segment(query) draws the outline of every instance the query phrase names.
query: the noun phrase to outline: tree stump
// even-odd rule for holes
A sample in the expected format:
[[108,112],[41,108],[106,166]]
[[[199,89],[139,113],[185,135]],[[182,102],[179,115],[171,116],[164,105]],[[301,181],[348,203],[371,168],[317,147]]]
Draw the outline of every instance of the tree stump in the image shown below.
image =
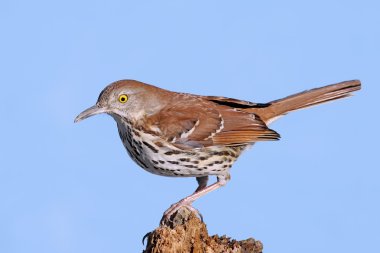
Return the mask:
[[197,216],[197,215],[190,210],[184,207],[173,214],[170,221],[166,221],[155,230],[147,234],[147,246],[143,253],[225,253],[261,253],[263,248],[262,243],[251,238],[241,241],[237,241],[226,236],[219,236],[217,235],[209,236],[206,226]]

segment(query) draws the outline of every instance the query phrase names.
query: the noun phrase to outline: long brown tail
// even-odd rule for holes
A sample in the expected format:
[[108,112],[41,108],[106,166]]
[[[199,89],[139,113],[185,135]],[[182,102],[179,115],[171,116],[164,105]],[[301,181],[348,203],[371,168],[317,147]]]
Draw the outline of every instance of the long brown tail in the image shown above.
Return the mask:
[[256,113],[260,116],[262,120],[268,124],[277,118],[288,113],[289,112],[305,108],[335,100],[351,96],[353,92],[361,89],[361,84],[359,80],[352,80],[309,90],[302,92],[277,100],[271,101],[269,106],[261,108],[255,108],[254,111]]

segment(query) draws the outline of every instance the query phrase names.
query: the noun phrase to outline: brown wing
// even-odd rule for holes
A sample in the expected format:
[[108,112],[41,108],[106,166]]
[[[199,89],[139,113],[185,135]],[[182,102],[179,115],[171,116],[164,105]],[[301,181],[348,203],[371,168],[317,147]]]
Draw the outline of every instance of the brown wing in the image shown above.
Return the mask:
[[254,114],[238,110],[228,106],[217,104],[202,97],[185,95],[175,103],[171,103],[170,106],[161,109],[159,113],[151,116],[147,119],[152,127],[159,130],[161,137],[171,142],[181,148],[189,148],[206,147],[216,145],[223,145],[230,146],[248,144],[258,141],[274,140],[278,140],[280,136],[274,131],[268,128],[262,120]]

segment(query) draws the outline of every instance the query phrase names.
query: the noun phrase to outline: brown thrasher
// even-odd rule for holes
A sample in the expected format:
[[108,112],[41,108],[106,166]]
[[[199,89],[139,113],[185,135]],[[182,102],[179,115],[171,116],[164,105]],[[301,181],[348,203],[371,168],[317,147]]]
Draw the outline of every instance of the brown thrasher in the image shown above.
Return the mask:
[[[280,135],[272,129],[268,128],[268,124],[289,112],[338,99],[347,97],[361,88],[361,83],[357,79],[306,91],[267,103],[256,103],[218,96],[204,96],[173,92],[140,82],[132,80],[122,80],[113,83],[106,87],[100,94],[96,104],[76,116],[75,123],[96,114],[106,113],[112,116],[116,121],[120,137],[130,157],[140,166],[147,171],[157,175],[173,177],[196,177],[199,186],[194,193],[174,204],[165,213],[163,218],[167,218],[182,206],[187,206],[192,209],[191,204],[198,198],[226,184],[230,177],[229,170],[244,149],[259,141],[271,141],[280,139]],[[217,176],[217,182],[207,186],[209,174]]]

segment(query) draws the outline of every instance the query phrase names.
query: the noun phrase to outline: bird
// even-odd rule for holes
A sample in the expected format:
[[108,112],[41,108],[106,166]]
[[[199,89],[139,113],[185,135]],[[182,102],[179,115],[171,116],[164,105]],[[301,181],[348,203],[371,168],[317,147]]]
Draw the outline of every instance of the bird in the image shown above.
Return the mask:
[[[171,91],[138,81],[126,79],[114,82],[105,87],[101,92],[95,105],[83,111],[75,118],[74,122],[79,122],[91,116],[103,113],[110,115],[116,122],[120,138],[127,152],[134,162],[147,171],[157,175],[171,177],[195,177],[198,185],[193,193],[172,205],[164,212],[163,220],[168,220],[180,207],[187,207],[199,213],[192,205],[195,200],[225,185],[230,179],[230,169],[241,153],[256,142],[265,141],[276,141],[280,139],[279,133],[268,127],[272,122],[290,112],[351,96],[353,92],[361,90],[361,82],[357,80],[346,81],[305,91],[266,103],[257,103],[220,96],[205,96]],[[216,176],[216,182],[208,185],[209,176]]]

